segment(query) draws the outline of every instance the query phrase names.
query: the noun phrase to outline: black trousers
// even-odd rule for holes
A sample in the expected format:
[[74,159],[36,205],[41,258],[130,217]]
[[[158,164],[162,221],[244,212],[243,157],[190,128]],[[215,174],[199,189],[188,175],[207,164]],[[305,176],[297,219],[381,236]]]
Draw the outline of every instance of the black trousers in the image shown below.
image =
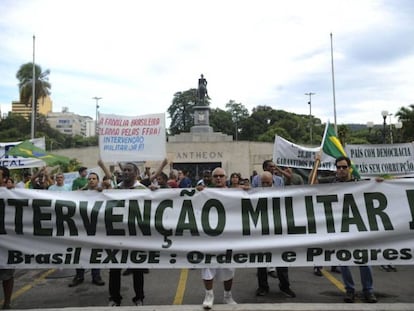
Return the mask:
[[[282,289],[288,289],[290,286],[288,274],[288,268],[286,267],[277,267],[276,270],[279,281],[279,287]],[[269,290],[267,268],[258,268],[257,271],[258,287],[267,290]]]
[[[121,303],[122,297],[120,293],[121,285],[121,269],[110,269],[109,274],[109,290],[110,300],[111,300],[119,304]],[[139,300],[144,300],[144,269],[129,269],[132,271],[133,283],[135,294],[134,301]]]

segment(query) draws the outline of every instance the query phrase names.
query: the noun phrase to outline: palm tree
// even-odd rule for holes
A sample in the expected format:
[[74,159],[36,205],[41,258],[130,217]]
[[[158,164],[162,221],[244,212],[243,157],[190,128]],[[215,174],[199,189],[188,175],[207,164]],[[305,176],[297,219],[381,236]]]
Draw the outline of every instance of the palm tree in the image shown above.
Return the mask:
[[[19,81],[20,102],[26,105],[31,107],[33,102],[32,98],[33,74],[33,63],[30,62],[22,65],[18,71],[16,77]],[[48,80],[48,76],[50,73],[50,69],[43,72],[40,66],[35,64],[35,107],[34,111],[37,112],[38,103],[39,99],[46,97],[50,95],[50,91],[51,85]]]
[[403,141],[409,142],[414,141],[414,104],[409,105],[409,107],[401,107],[399,111],[395,114],[403,124],[402,131],[402,136]]

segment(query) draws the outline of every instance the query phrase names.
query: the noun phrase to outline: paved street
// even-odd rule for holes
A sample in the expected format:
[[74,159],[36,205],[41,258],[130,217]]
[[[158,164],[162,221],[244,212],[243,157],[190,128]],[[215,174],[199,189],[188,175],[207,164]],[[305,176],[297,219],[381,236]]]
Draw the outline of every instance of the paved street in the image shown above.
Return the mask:
[[[85,273],[85,283],[70,289],[68,285],[74,274],[74,270],[58,270],[20,270],[16,272],[14,296],[12,303],[14,309],[36,309],[74,307],[98,307],[107,305],[108,293],[107,285],[99,287],[90,282],[90,272]],[[270,293],[263,297],[255,297],[255,291],[257,286],[256,275],[256,269],[238,269],[234,280],[233,295],[238,304],[262,304],[267,303],[278,304],[282,303],[331,304],[334,311],[335,305],[343,302],[342,284],[340,274],[327,272],[321,277],[315,276],[311,267],[295,267],[290,269],[291,288],[297,293],[297,298],[287,298],[278,290],[278,279],[269,277]],[[146,306],[155,305],[194,305],[194,310],[200,310],[204,294],[199,270],[160,270],[150,270],[150,273],[145,275],[145,302]],[[380,304],[410,303],[414,305],[414,291],[413,287],[414,271],[414,266],[397,266],[397,272],[387,272],[378,266],[373,268],[375,291]],[[131,276],[123,276],[122,291],[123,298],[122,306],[132,306],[133,293]],[[221,304],[223,295],[222,284],[215,284],[216,304]],[[357,291],[361,291],[358,268],[353,268],[354,279],[357,284]],[[108,278],[108,271],[103,269],[102,274],[106,282]],[[4,296],[0,296],[1,301]]]

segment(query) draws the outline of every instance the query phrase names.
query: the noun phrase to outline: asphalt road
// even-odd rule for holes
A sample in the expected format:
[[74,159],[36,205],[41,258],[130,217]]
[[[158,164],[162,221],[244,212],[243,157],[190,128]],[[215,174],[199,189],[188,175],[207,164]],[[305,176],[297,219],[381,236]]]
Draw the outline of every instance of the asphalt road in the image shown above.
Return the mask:
[[[78,307],[91,307],[108,306],[108,286],[97,286],[91,283],[90,270],[85,275],[85,283],[69,289],[68,285],[74,275],[75,270],[50,270],[16,270],[14,292],[12,306],[16,309],[36,309]],[[270,293],[263,297],[256,297],[255,292],[257,286],[256,269],[237,269],[233,287],[233,297],[240,304],[246,304],[315,303],[332,304],[332,309],[335,310],[335,304],[343,303],[343,287],[340,274],[332,273],[327,269],[322,277],[314,276],[312,267],[294,267],[289,269],[291,288],[296,294],[297,298],[288,298],[279,291],[277,279],[269,277]],[[204,291],[199,270],[179,270],[156,269],[145,275],[145,305],[194,305],[195,309],[199,309],[204,297]],[[390,304],[405,303],[414,304],[414,266],[397,266],[397,272],[387,272],[377,265],[373,270],[375,292],[378,299],[378,304]],[[131,276],[122,276],[122,284],[123,306],[132,306],[133,289]],[[222,303],[223,291],[222,284],[216,282],[215,287],[216,304]],[[361,291],[359,272],[356,266],[353,270],[354,279],[357,285],[357,293]],[[102,274],[104,281],[108,281],[108,271],[103,269]],[[3,293],[0,293],[0,304],[3,299]],[[363,303],[360,299],[356,303]]]

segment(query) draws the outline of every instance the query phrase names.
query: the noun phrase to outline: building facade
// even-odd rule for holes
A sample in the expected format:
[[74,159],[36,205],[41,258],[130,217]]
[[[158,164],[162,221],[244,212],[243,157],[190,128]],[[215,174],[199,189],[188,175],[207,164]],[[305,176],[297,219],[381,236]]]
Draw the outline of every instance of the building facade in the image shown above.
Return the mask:
[[95,123],[93,119],[88,116],[81,116],[74,113],[68,111],[68,108],[64,107],[61,112],[49,112],[47,115],[47,120],[51,127],[59,131],[63,134],[72,136],[79,135],[85,137],[95,136]]
[[[24,104],[19,101],[13,101],[12,103],[12,107],[11,111],[13,114],[17,114],[22,116],[28,119],[30,118],[32,111],[32,107],[29,105]],[[48,95],[47,97],[43,97],[39,99],[37,107],[37,114],[41,114],[46,115],[53,110],[53,103],[50,97]]]

